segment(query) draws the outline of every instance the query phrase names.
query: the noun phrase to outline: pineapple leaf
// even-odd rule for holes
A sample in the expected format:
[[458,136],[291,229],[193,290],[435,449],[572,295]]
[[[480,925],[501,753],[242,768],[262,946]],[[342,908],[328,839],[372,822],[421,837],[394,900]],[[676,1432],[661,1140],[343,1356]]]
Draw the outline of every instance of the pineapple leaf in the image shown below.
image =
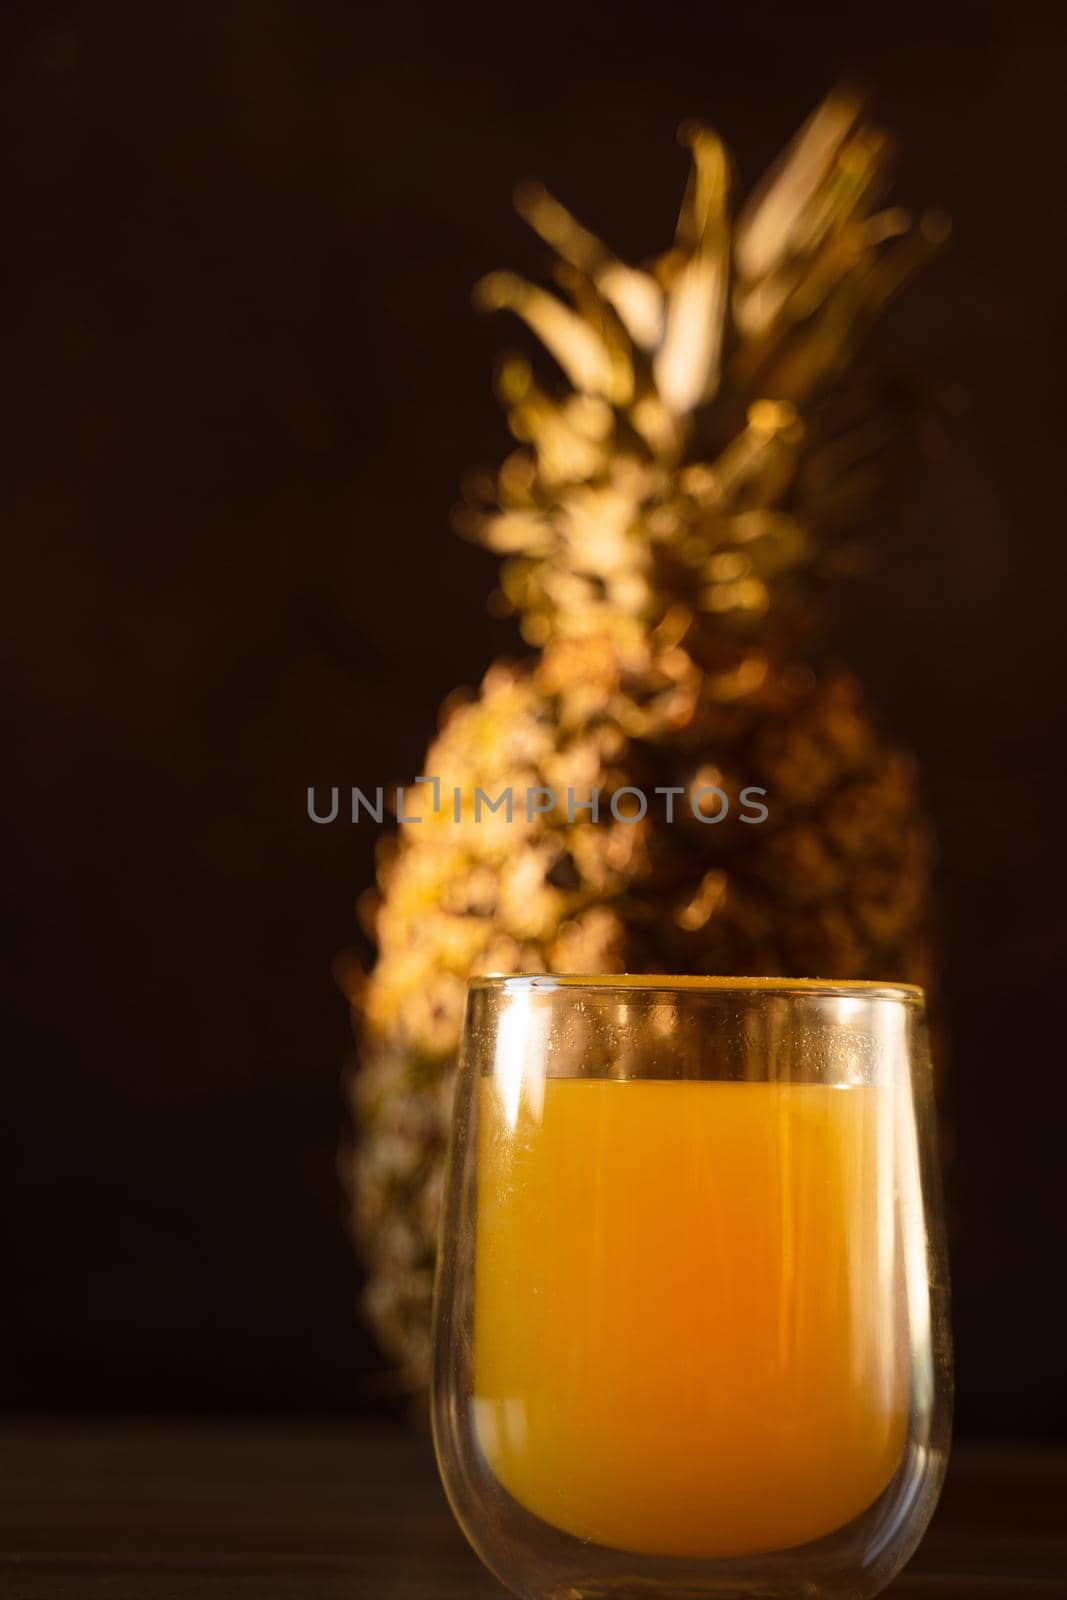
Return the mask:
[[862,97],[850,87],[834,90],[808,119],[779,163],[773,167],[748,201],[738,220],[735,249],[736,268],[743,278],[764,278],[778,268],[794,249],[798,238],[803,236],[808,212],[862,110]]
[[615,257],[599,239],[584,227],[541,184],[530,182],[520,186],[515,195],[516,208],[525,221],[557,252],[561,259],[588,276],[608,304],[612,307],[635,344],[646,351],[655,348],[662,338],[664,309],[662,291],[652,275],[632,267]]
[[511,309],[526,322],[577,389],[605,398],[615,404],[626,404],[632,392],[632,375],[619,360],[601,331],[592,326],[587,319],[561,302],[557,297],[509,272],[495,272],[482,279],[475,291],[476,302],[486,309]]
[[654,376],[660,396],[671,411],[678,415],[711,398],[718,386],[723,327],[726,307],[729,257],[728,200],[728,163],[719,137],[704,127],[683,128],[683,136],[692,147],[693,167],[678,226],[677,245],[685,254],[681,265],[674,273],[669,289],[664,340],[654,360]]

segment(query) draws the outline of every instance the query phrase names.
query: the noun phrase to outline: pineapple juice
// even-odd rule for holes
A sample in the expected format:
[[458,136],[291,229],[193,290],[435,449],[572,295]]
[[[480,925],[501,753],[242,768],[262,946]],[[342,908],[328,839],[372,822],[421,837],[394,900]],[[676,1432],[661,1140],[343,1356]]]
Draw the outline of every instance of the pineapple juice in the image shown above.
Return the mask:
[[769,1083],[548,1078],[511,1105],[495,1080],[484,1078],[481,1093],[474,1334],[474,1409],[479,1444],[500,1484],[531,1513],[573,1536],[630,1551],[692,1557],[754,1554],[796,1546],[834,1531],[871,1505],[893,1476],[902,1456],[909,1406],[902,1268],[894,1249],[892,1164],[879,1157],[880,1121],[890,1117],[892,1101],[878,1088]]

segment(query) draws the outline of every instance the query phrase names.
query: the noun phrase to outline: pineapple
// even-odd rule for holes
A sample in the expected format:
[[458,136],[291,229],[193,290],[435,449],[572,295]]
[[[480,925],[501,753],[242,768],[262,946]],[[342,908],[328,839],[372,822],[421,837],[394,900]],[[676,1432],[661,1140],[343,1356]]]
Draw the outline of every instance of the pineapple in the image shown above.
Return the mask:
[[[849,672],[817,670],[813,650],[827,587],[853,564],[848,529],[870,491],[892,428],[855,357],[872,320],[945,235],[942,220],[883,208],[889,141],[846,88],[823,102],[746,204],[731,212],[729,162],[717,135],[699,124],[681,130],[693,162],[673,245],[645,269],[624,264],[539,186],[519,190],[517,207],[554,251],[558,294],[499,272],[478,286],[483,305],[515,311],[544,344],[567,383],[544,388],[526,359],[506,360],[499,384],[518,447],[495,476],[470,480],[459,527],[504,555],[501,598],[538,654],[526,663],[492,665],[476,697],[447,704],[419,786],[404,797],[408,823],[385,845],[372,917],[378,965],[351,993],[364,1049],[352,1091],[361,1134],[353,1181],[355,1227],[370,1271],[365,1309],[410,1390],[427,1384],[430,1305],[447,1120],[468,976],[486,972],[659,972],[930,980],[930,841],[911,760],[882,739]],[[510,788],[515,807],[475,812],[475,790],[494,801]],[[762,791],[767,817],[753,826],[752,791]]]

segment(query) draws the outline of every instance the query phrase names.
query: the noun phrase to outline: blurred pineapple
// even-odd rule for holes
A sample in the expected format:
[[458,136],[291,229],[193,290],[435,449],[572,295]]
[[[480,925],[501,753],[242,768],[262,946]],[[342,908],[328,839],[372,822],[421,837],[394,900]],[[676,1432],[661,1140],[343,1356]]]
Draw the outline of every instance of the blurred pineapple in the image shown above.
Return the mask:
[[[517,207],[554,250],[559,296],[500,272],[478,286],[483,305],[514,310],[542,341],[569,385],[546,393],[524,359],[506,361],[499,384],[518,446],[495,477],[471,480],[459,527],[504,555],[502,598],[539,654],[523,665],[494,664],[475,699],[448,704],[422,770],[439,780],[407,792],[405,810],[423,819],[386,843],[371,919],[380,954],[372,975],[352,988],[363,1058],[352,1087],[361,1133],[353,1182],[356,1229],[370,1273],[365,1308],[408,1388],[427,1383],[430,1304],[444,1143],[466,982],[471,973],[521,971],[758,974],[930,981],[930,844],[910,758],[883,741],[850,674],[816,671],[811,658],[827,586],[854,562],[846,534],[876,480],[893,421],[855,358],[873,319],[941,240],[944,223],[883,208],[889,141],[849,90],[828,98],[737,215],[731,214],[729,162],[716,135],[701,125],[682,129],[693,163],[673,246],[643,270],[622,263],[539,187],[521,189]],[[766,821],[744,823],[743,788],[765,789]],[[476,788],[493,800],[510,787],[515,809],[473,813]],[[527,816],[526,795],[551,790],[558,804]],[[598,819],[586,805],[600,791]]]

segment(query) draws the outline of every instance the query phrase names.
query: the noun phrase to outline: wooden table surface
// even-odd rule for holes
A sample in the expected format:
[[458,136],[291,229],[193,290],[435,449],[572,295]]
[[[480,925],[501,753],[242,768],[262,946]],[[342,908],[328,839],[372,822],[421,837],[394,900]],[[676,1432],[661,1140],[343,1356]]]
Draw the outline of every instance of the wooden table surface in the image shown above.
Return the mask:
[[[0,1475],[0,1596],[7,1600],[372,1600],[500,1600],[503,1592],[472,1556],[453,1522],[438,1485],[427,1439],[400,1430],[334,1426],[62,1425],[19,1426],[5,1430]],[[1067,1595],[1067,1451],[957,1449],[941,1506],[921,1551],[888,1593],[900,1600],[1012,1600]]]

